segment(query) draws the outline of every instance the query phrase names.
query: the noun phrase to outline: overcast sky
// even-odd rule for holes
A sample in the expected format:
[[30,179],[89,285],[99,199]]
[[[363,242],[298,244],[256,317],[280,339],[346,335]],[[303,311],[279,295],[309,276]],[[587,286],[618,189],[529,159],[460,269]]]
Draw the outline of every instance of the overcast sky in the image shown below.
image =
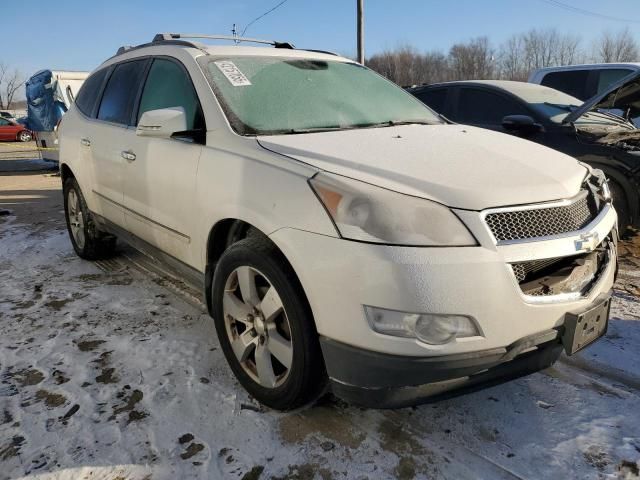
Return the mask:
[[[254,18],[277,4],[281,0],[40,0],[18,1],[2,0],[3,40],[0,50],[0,61],[16,67],[29,75],[42,68],[65,70],[91,70],[116,51],[120,45],[144,43],[151,40],[155,33],[168,31],[230,34],[234,22],[240,30]],[[628,26],[640,41],[640,0],[560,0],[566,4],[604,15],[627,19],[623,22],[578,13],[554,5],[552,0],[365,0],[366,55],[407,43],[423,50],[439,49],[445,51],[455,42],[486,34],[496,45],[513,34],[533,28],[555,27],[562,31],[580,35],[586,48],[606,29],[616,31]],[[246,35],[289,41],[300,47],[326,49],[350,55],[355,55],[355,0],[288,0],[285,4],[253,25]]]

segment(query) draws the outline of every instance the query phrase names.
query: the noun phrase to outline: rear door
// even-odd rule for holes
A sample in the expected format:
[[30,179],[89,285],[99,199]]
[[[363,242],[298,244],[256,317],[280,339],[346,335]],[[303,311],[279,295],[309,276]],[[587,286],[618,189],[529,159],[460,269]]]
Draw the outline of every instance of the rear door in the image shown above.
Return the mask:
[[525,115],[532,116],[530,110],[521,103],[507,95],[486,89],[469,86],[459,87],[456,104],[449,118],[456,122],[504,132],[502,121],[505,116],[512,115]]
[[[183,65],[175,59],[167,57],[157,57],[151,64],[140,99],[136,123],[145,111],[182,106],[187,116],[187,130],[184,135],[171,138],[157,138],[133,135],[127,144],[132,159],[124,161],[123,176],[125,216],[127,229],[133,234],[182,262],[195,267],[199,259],[190,247],[194,229],[198,222],[197,211],[194,207],[196,173],[206,130],[202,108],[189,74]],[[194,135],[195,131],[202,135]]]
[[443,115],[447,116],[448,114],[447,108],[448,104],[447,100],[449,89],[444,87],[438,87],[434,88],[426,88],[421,90],[417,90],[414,95],[433,110]]
[[111,69],[101,100],[97,109],[96,120],[89,123],[86,135],[80,140],[84,148],[90,149],[94,178],[93,185],[96,203],[99,207],[99,213],[119,226],[125,227],[123,200],[123,169],[125,152],[130,149],[135,137],[133,113],[145,72],[150,60],[145,58],[120,63]]

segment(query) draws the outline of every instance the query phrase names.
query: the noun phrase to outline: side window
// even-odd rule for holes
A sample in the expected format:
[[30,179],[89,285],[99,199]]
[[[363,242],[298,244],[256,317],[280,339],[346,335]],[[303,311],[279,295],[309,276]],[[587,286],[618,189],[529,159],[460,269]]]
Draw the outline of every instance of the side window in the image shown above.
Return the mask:
[[87,116],[92,116],[96,101],[102,87],[108,68],[104,68],[94,73],[85,80],[77,96],[76,104],[79,110]]
[[598,78],[597,93],[601,93],[606,90],[612,85],[631,73],[633,71],[629,69],[604,69],[598,71]]
[[547,73],[540,84],[566,93],[579,99],[585,100],[590,96],[587,92],[587,86],[590,70],[577,70],[573,71],[563,71]]
[[11,123],[7,120],[3,118],[0,118],[0,126],[4,126],[11,125]]
[[459,95],[457,116],[452,119],[460,123],[481,124],[488,124],[501,125],[504,117],[508,115],[530,115],[530,112],[523,106],[516,101],[503,95],[480,89],[462,88]]
[[98,113],[98,119],[111,122],[127,125],[130,123],[133,106],[144,71],[147,59],[123,63],[116,66],[110,77],[104,92]]
[[421,91],[416,93],[416,97],[428,106],[434,110],[439,113],[443,113],[447,94],[447,90],[440,88],[442,89],[430,89]]
[[187,72],[179,65],[171,60],[163,59],[155,59],[150,69],[141,99],[138,114],[138,121],[145,111],[175,107],[183,107],[186,113],[188,130],[199,129],[204,129],[204,119],[198,98]]

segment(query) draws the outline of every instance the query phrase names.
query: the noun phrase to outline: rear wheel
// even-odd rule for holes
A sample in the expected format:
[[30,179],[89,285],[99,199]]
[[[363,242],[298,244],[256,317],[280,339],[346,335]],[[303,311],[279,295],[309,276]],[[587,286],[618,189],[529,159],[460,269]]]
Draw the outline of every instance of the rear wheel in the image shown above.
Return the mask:
[[82,259],[93,260],[107,257],[112,254],[116,243],[116,238],[99,230],[87,206],[78,184],[75,178],[71,177],[64,182],[63,188],[65,216],[70,239],[75,251]]
[[28,142],[32,140],[32,134],[29,132],[25,130],[22,131],[17,134],[17,140],[21,142]]
[[317,398],[327,384],[316,330],[308,303],[296,276],[284,257],[268,239],[262,237],[246,238],[233,245],[223,254],[216,268],[212,289],[215,325],[222,348],[233,372],[247,391],[258,400],[266,405],[279,410],[287,410],[301,406]]

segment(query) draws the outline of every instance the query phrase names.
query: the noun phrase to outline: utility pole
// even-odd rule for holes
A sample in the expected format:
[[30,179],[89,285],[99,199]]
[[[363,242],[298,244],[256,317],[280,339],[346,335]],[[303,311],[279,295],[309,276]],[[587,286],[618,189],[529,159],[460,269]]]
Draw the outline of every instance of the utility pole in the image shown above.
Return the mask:
[[365,61],[364,50],[364,26],[363,21],[364,9],[363,4],[364,0],[357,0],[357,60],[360,64],[364,65]]

